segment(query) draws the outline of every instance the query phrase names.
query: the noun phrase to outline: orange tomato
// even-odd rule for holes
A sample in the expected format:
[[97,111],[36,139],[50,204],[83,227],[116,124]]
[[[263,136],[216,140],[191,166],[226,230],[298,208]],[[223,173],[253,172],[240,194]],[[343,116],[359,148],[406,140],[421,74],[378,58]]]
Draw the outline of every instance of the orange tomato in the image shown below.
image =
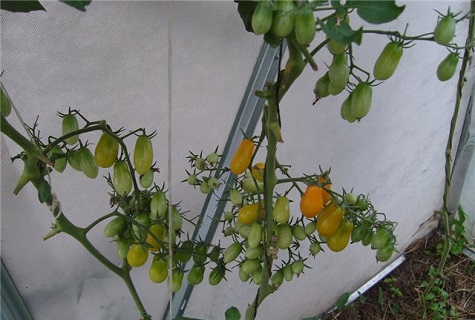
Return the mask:
[[238,213],[238,220],[242,223],[247,225],[252,224],[257,221],[259,214],[259,205],[258,203],[254,203],[252,204],[248,204],[243,206]]
[[300,204],[300,209],[303,215],[308,218],[313,218],[321,212],[323,208],[323,190],[321,187],[313,186],[309,185],[301,199]]
[[244,173],[247,168],[249,167],[254,150],[254,145],[253,140],[245,138],[241,143],[233,157],[231,161],[230,169],[234,174],[238,175]]

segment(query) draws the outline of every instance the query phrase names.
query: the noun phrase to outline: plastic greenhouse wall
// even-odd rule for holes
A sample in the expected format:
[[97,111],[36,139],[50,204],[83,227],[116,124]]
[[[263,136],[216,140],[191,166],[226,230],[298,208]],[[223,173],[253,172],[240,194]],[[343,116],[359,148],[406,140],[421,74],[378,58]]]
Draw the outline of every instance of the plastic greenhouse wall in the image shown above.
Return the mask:
[[[181,201],[190,218],[199,214],[206,197],[180,181],[186,178],[188,150],[210,152],[218,145],[223,149],[262,45],[262,38],[245,32],[233,1],[172,2],[173,88],[172,122],[168,123],[167,86],[167,2],[93,1],[85,14],[58,2],[43,2],[47,11],[24,14],[2,12],[2,81],[26,123],[33,123],[38,115],[43,137],[60,133],[60,121],[55,112],[66,112],[68,107],[77,108],[91,119],[106,119],[113,127],[144,128],[158,132],[153,142],[160,173],[156,182],[165,182],[169,169],[172,177],[173,202]],[[374,205],[390,219],[397,222],[398,251],[402,253],[409,244],[435,227],[434,210],[441,208],[444,183],[444,151],[455,100],[456,77],[446,82],[439,82],[435,75],[437,65],[447,54],[447,50],[430,43],[420,43],[405,52],[400,65],[393,78],[374,89],[372,110],[361,122],[350,124],[339,118],[343,96],[325,98],[312,107],[314,85],[332,59],[326,51],[318,57],[320,71],[307,70],[296,82],[281,103],[284,143],[278,146],[280,163],[292,164],[291,171],[297,174],[331,168],[333,189],[354,188],[355,192],[369,194]],[[21,163],[9,160],[21,150],[1,135],[2,174],[1,179],[1,256],[34,318],[38,320],[138,319],[134,304],[122,282],[101,265],[71,238],[61,234],[42,242],[52,223],[50,211],[38,202],[35,190],[28,186],[16,197],[11,193],[22,170]],[[355,243],[341,253],[326,252],[308,260],[311,269],[267,298],[259,309],[258,319],[299,319],[320,314],[332,306],[343,292],[352,292],[389,263],[376,263],[374,251]],[[67,168],[67,174],[53,175],[53,187],[68,217],[76,224],[86,225],[96,217],[110,211],[107,185],[103,179],[88,180],[82,173]],[[243,310],[254,297],[258,286],[242,283],[235,272],[215,288],[205,284],[194,288],[184,316],[205,319],[222,319],[225,311],[231,304]],[[408,6],[398,20],[383,26],[403,31],[407,20],[410,32],[415,34],[433,29],[437,18],[435,10],[469,11],[469,1],[397,1]],[[133,270],[132,274],[145,305],[155,319],[161,319],[168,303],[167,287],[149,282],[147,267]],[[364,36],[363,44],[353,52],[358,62],[369,69],[387,41],[386,37]],[[93,243],[117,264],[114,245],[104,238],[100,227],[91,234]],[[473,67],[468,72],[461,112],[466,108],[473,83]],[[169,125],[172,132],[172,167],[167,169],[167,137]],[[460,23],[455,40],[463,44],[467,33],[467,23]],[[297,201],[292,206],[293,215],[299,215]],[[215,239],[227,243],[218,229]],[[320,33],[314,43],[324,40]],[[363,24],[356,16],[352,23]]]

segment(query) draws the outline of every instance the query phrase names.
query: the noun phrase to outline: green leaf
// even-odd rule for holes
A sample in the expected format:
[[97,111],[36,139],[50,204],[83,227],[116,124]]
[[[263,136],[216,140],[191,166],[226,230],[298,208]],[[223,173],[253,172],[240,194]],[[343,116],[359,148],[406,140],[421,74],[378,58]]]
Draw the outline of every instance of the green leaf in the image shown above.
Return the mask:
[[429,293],[425,295],[424,299],[427,301],[432,300],[435,298],[435,294],[431,292],[429,292]]
[[346,303],[348,300],[350,296],[350,293],[346,292],[344,292],[338,299],[335,305],[340,310],[344,308]]
[[317,21],[320,25],[322,29],[326,34],[329,38],[340,43],[345,44],[349,44],[353,42],[359,45],[361,43],[363,31],[363,27],[357,30],[352,30],[349,24],[345,21],[340,21],[338,26],[336,18],[330,19],[329,20],[326,24],[319,20]]
[[241,317],[241,315],[239,311],[236,307],[232,306],[233,307],[228,308],[225,313],[225,319],[228,320],[239,320]]
[[238,5],[238,11],[243,22],[246,30],[249,32],[253,32],[252,25],[251,26],[252,16],[253,14],[258,2],[252,1],[234,0]]
[[367,22],[374,24],[381,24],[389,22],[395,20],[404,10],[406,6],[397,6],[394,0],[380,0],[370,1],[350,0],[346,2],[345,6],[349,8],[357,8],[357,13],[361,18]]
[[41,11],[46,11],[44,7],[41,5],[39,1],[35,0],[21,1],[22,0],[16,1],[5,1],[5,0],[0,2],[0,9],[5,10],[13,12],[20,12]]
[[86,11],[85,7],[90,4],[92,0],[60,0],[60,2],[62,2],[73,7],[78,10],[85,12]]

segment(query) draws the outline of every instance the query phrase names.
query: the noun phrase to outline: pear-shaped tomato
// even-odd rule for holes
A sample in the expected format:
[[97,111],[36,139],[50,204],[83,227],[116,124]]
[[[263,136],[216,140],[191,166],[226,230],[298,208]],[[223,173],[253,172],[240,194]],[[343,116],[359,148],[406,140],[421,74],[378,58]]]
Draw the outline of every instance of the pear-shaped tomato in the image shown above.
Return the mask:
[[112,136],[105,132],[101,136],[96,146],[95,151],[95,160],[98,166],[104,168],[108,168],[112,166],[116,160],[118,154],[119,148],[119,144]]
[[153,161],[153,148],[152,143],[149,137],[145,135],[142,135],[137,138],[134,150],[134,165],[136,170],[139,175],[143,175],[147,173],[150,169],[152,165]]

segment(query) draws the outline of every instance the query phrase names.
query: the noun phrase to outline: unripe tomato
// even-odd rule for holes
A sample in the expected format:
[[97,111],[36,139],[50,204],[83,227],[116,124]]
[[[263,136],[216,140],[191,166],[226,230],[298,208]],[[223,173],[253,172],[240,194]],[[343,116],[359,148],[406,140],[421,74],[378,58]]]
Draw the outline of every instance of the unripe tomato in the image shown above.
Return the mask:
[[117,242],[117,246],[116,250],[117,254],[120,259],[126,259],[130,247],[133,243],[133,240],[131,239],[119,239]]
[[263,251],[263,249],[261,245],[257,246],[259,247],[254,248],[250,248],[250,247],[246,249],[245,256],[248,259],[256,259],[260,258],[261,255]]
[[187,278],[189,284],[194,286],[197,285],[198,285],[203,281],[204,277],[205,267],[201,265],[197,265],[195,264],[190,270],[188,273]]
[[206,181],[202,181],[200,184],[199,188],[202,193],[204,194],[208,194],[212,190],[210,186]]
[[265,0],[258,3],[252,16],[251,25],[253,30],[256,35],[266,34],[270,29],[272,25],[273,12],[272,3],[273,2]]
[[305,233],[308,235],[312,235],[316,230],[316,223],[313,221],[309,222],[305,227]]
[[194,185],[198,184],[198,182],[197,178],[195,174],[191,174],[187,179],[187,183],[190,185]]
[[219,155],[215,152],[208,154],[206,158],[206,160],[208,163],[212,165],[216,164],[219,160]]
[[238,215],[238,221],[245,224],[249,225],[257,221],[257,220],[259,216],[259,204],[257,203],[252,203],[254,204],[249,204],[245,205],[239,210]]
[[181,270],[176,268],[172,270],[172,271],[171,290],[174,293],[180,290],[182,286],[182,282],[184,277],[184,272]]
[[297,42],[302,45],[306,45],[310,44],[313,40],[315,36],[316,32],[316,24],[315,17],[312,10],[308,6],[303,6],[299,8],[299,9],[296,15],[295,20],[294,31],[296,38]]
[[[247,168],[249,167],[254,150],[254,144],[252,140],[247,138],[242,141],[240,145],[236,151],[231,161],[230,168],[233,173],[237,175],[244,173]],[[265,2],[260,2],[263,3]]]
[[367,115],[369,111],[371,106],[372,94],[372,89],[369,84],[364,82],[360,82],[356,87],[352,93],[351,102],[351,111],[352,115],[358,119],[361,119]]
[[85,148],[82,148],[78,151],[80,167],[81,167],[81,171],[89,178],[93,179],[97,177],[98,173],[98,167],[95,161],[94,157],[91,152],[87,147],[83,147]]
[[196,158],[195,161],[194,166],[199,170],[204,170],[206,167],[206,160],[203,158]]
[[243,272],[247,274],[251,274],[260,267],[261,267],[261,264],[259,260],[255,259],[252,260],[248,259],[243,262],[240,267]]
[[337,229],[341,222],[344,215],[344,211],[336,202],[332,201],[324,208],[322,212],[317,219],[316,228],[319,234],[319,235],[327,237],[331,236]]
[[394,42],[389,42],[385,47],[379,56],[376,61],[373,69],[373,73],[374,77],[378,80],[385,80],[390,78],[394,73],[403,54],[403,47]]
[[[71,114],[68,114],[63,118],[62,123],[62,135],[66,135],[67,134],[78,130],[79,128],[78,121],[75,115]],[[79,140],[79,135],[75,135],[65,139],[65,140],[67,144],[72,145],[76,144]]]
[[272,276],[271,279],[271,283],[275,285],[281,285],[284,279],[283,271],[282,269],[278,269]]
[[54,164],[53,166],[55,170],[61,173],[65,170],[67,163],[67,159],[66,155],[58,145],[55,145],[51,150],[48,155],[50,158],[54,156],[55,160],[54,159]]
[[138,267],[144,265],[148,258],[148,250],[141,245],[142,244],[135,243],[131,245],[127,254],[127,261],[130,266],[134,267]]
[[216,177],[211,177],[208,181],[207,183],[211,190],[215,190],[221,185],[219,181]]
[[452,78],[455,74],[457,65],[458,65],[459,59],[458,55],[455,53],[450,53],[439,65],[437,69],[437,76],[440,81],[446,81]]
[[288,264],[284,266],[283,271],[284,279],[287,281],[291,281],[293,277],[294,273],[293,274],[292,268],[290,264]]
[[251,177],[247,177],[243,179],[242,180],[242,186],[244,190],[245,191],[252,194],[258,194],[256,193],[261,192],[264,190],[264,186],[263,182],[259,181],[260,180],[255,180]]
[[294,5],[293,0],[281,0],[277,1],[273,1],[278,10],[277,13],[274,14],[272,22],[271,30],[273,34],[281,38],[287,37],[293,30],[294,26],[295,16],[293,10],[295,6]]
[[259,285],[261,284],[262,280],[262,268],[263,267],[259,268],[252,273],[252,280],[254,284]]
[[249,279],[251,275],[250,273],[247,273],[242,270],[242,268],[240,268],[239,271],[239,277],[242,282],[247,282]]
[[150,169],[147,173],[141,176],[140,177],[139,181],[141,186],[144,188],[148,188],[152,185],[154,176],[154,173],[152,169]]
[[153,161],[153,148],[152,143],[149,137],[145,135],[142,135],[137,138],[135,145],[134,152],[134,165],[136,170],[139,175],[143,175],[149,171],[152,165]]
[[321,212],[323,208],[323,201],[322,188],[320,187],[308,185],[304,194],[301,199],[300,204],[300,209],[303,215],[308,218],[313,218]]
[[281,196],[277,198],[272,214],[274,219],[277,223],[284,224],[288,222],[290,215],[290,211],[289,200],[286,196]]
[[155,258],[149,269],[149,276],[150,280],[156,283],[161,283],[167,279],[168,275],[168,265],[166,260],[164,259],[159,259],[155,260]]
[[190,240],[186,240],[180,245],[182,246],[178,247],[174,254],[174,258],[178,261],[182,263],[186,263],[187,262],[191,259],[193,248],[193,242]]
[[377,250],[376,257],[377,261],[382,262],[384,262],[390,259],[394,251],[394,246],[391,244],[389,244]]
[[173,205],[172,208],[172,227],[173,231],[177,231],[181,229],[183,222],[183,218],[181,214],[180,214],[176,205]]
[[251,226],[249,225],[245,225],[240,228],[239,229],[239,234],[242,238],[247,239],[249,235],[251,228]]
[[216,267],[210,272],[208,281],[211,286],[214,286],[220,283],[223,278],[224,278],[225,272],[226,269],[218,267]]
[[210,252],[208,256],[209,256],[210,261],[215,262],[217,262],[220,257],[222,248],[218,245],[219,246],[214,246]]
[[373,236],[374,234],[372,230],[366,230],[366,233],[365,233],[363,238],[361,242],[362,242],[363,246],[365,246],[369,245],[372,241]]
[[152,198],[150,204],[150,215],[151,219],[155,220],[159,218],[165,218],[168,210],[168,202],[166,196],[166,194],[162,191],[156,191],[152,196]]
[[316,255],[321,251],[321,246],[319,242],[312,242],[309,248],[311,254],[315,256]]
[[283,249],[288,249],[292,242],[292,231],[291,227],[287,224],[282,224],[277,226],[276,234],[278,238],[277,239],[277,244],[278,248]]
[[307,234],[304,227],[296,224],[292,228],[292,233],[295,239],[301,241],[307,238]]
[[352,193],[346,193],[344,196],[344,198],[345,202],[349,205],[354,205],[356,204],[358,199],[356,195]]
[[371,248],[374,249],[380,249],[384,247],[389,241],[391,237],[391,232],[387,229],[383,227],[377,230],[372,239],[371,244]]
[[255,222],[251,225],[251,227],[247,240],[250,249],[251,248],[257,248],[260,244],[262,237],[262,227],[259,223]]
[[334,40],[330,40],[327,44],[327,47],[330,52],[334,55],[337,55],[342,53],[346,51],[347,45]]
[[104,168],[108,168],[112,166],[116,160],[118,155],[119,147],[119,143],[112,136],[105,132],[101,136],[96,146],[95,151],[95,160],[98,166]]
[[328,88],[330,95],[338,95],[340,93],[346,88],[346,84],[342,86],[336,86],[330,81]]
[[4,93],[3,88],[0,88],[0,98],[1,96],[0,105],[0,109],[1,113],[5,118],[8,117],[11,112],[11,103],[6,94]]
[[149,228],[149,233],[147,233],[146,239],[146,243],[150,245],[148,249],[149,251],[154,252],[158,251],[161,246],[160,242],[155,239],[150,233],[151,233],[156,237],[163,242],[165,237],[165,227],[161,224],[152,224]]
[[339,226],[336,231],[327,238],[327,245],[329,249],[335,252],[339,252],[346,248],[349,242],[351,233],[353,229],[353,225],[350,221],[342,220]]
[[343,54],[335,55],[328,71],[330,82],[333,86],[338,87],[345,87],[348,82],[350,72],[349,68],[346,63],[346,53],[341,53]]
[[450,14],[446,16],[439,20],[434,30],[434,40],[439,44],[444,45],[448,45],[452,40],[455,34],[456,28],[456,23],[454,17]]
[[241,254],[242,250],[242,244],[237,242],[232,244],[225,250],[223,257],[223,262],[227,264],[233,261]]
[[125,219],[121,216],[117,217],[112,220],[104,227],[103,234],[106,237],[114,237],[120,233],[124,230],[127,224]]
[[235,189],[231,189],[230,191],[230,195],[229,197],[233,205],[241,205],[243,199],[241,194],[239,190]]
[[304,261],[301,259],[297,259],[299,260],[295,260],[291,265],[291,269],[294,274],[298,276],[303,272],[305,266],[304,265]]
[[132,178],[128,167],[126,161],[116,161],[113,168],[113,174],[112,181],[115,189],[118,194],[122,196],[126,196],[131,191],[132,187]]
[[318,96],[319,98],[323,98],[329,96],[330,94],[329,90],[330,80],[328,72],[326,72],[322,77],[318,79],[315,85],[314,91]]
[[78,171],[81,171],[80,159],[79,155],[79,151],[75,150],[68,150],[66,154],[67,156],[67,161],[72,168]]
[[202,242],[201,242],[196,245],[195,249],[192,254],[193,258],[193,261],[197,264],[204,264],[206,261],[207,257],[208,245]]
[[351,241],[353,242],[357,242],[362,241],[367,231],[363,225],[359,225],[353,229],[351,235]]
[[357,118],[353,116],[351,109],[351,101],[352,93],[350,93],[348,97],[343,101],[341,108],[340,114],[342,118],[342,119],[346,120],[351,123],[355,122],[357,119]]
[[[148,234],[146,230],[148,227],[150,223],[150,218],[148,213],[144,212],[134,217],[135,222],[139,225],[133,224],[132,227],[132,231],[135,237],[141,241],[143,241],[146,239],[147,235]],[[137,226],[140,225],[141,227]]]

